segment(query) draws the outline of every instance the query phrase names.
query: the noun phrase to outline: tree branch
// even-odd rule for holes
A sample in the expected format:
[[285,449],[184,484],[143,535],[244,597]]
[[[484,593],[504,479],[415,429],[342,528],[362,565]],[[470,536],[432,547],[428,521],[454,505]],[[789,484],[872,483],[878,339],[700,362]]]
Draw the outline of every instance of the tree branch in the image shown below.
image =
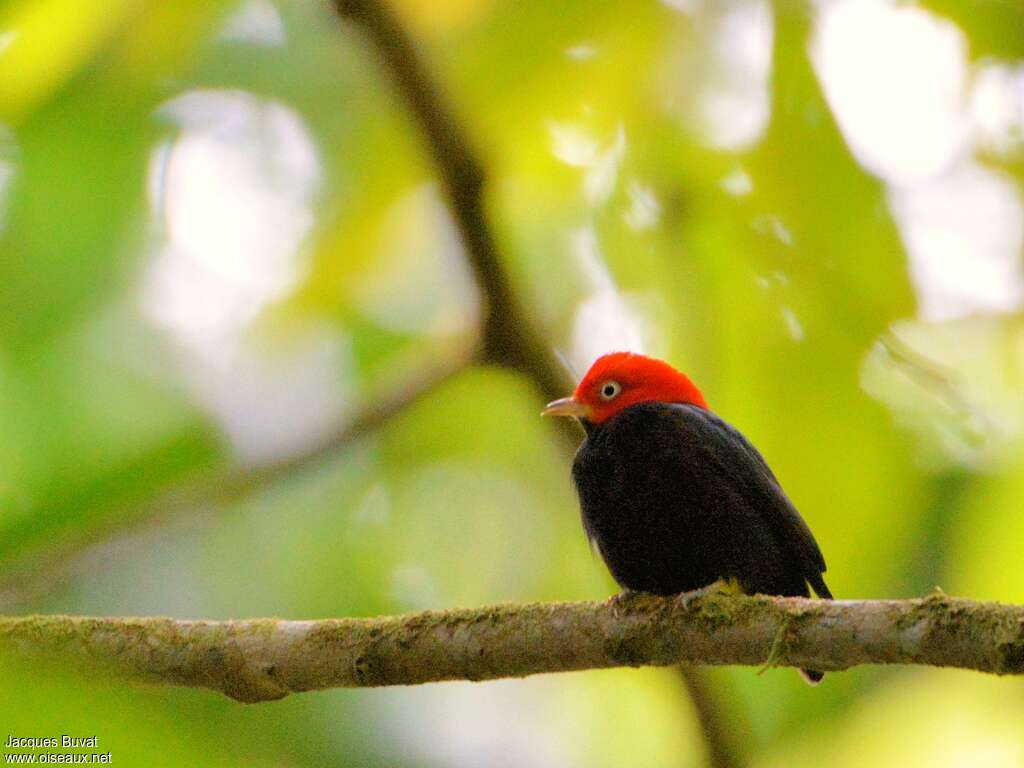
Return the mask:
[[487,306],[482,333],[482,355],[485,360],[527,375],[549,400],[564,395],[569,384],[517,299],[486,218],[483,194],[486,183],[485,172],[453,111],[422,61],[412,40],[385,4],[376,0],[333,0],[338,15],[360,27],[373,47],[423,136],[427,148],[435,164],[468,260]]
[[61,654],[102,664],[112,673],[136,679],[217,690],[245,703],[276,699],[295,692],[332,688],[406,685],[449,680],[482,680],[585,669],[690,663],[791,666],[836,671],[863,664],[914,664],[971,669],[999,674],[1024,674],[1024,607],[949,598],[940,592],[923,599],[896,601],[830,601],[716,594],[685,601],[641,595],[621,602],[538,604],[422,613],[397,617],[293,621],[270,619],[227,621],[186,621],[163,618],[94,618],[50,616],[0,618],[0,649],[24,655]]

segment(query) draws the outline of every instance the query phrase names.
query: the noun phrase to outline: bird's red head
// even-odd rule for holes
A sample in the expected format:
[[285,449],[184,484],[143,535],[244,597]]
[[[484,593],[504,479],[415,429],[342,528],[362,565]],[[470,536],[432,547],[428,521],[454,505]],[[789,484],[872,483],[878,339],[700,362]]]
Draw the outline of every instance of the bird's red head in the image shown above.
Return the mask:
[[698,389],[688,377],[663,361],[628,352],[617,352],[605,355],[596,360],[579,384],[572,396],[551,403],[543,410],[544,415],[574,416],[598,425],[605,422],[627,407],[646,402],[688,403],[707,409],[708,405]]

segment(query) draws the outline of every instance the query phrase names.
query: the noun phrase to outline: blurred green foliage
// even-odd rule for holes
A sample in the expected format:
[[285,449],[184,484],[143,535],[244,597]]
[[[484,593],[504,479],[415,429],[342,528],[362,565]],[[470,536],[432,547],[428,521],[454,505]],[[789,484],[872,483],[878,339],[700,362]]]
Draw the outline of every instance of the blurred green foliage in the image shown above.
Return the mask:
[[[364,40],[318,3],[260,0],[239,4],[9,0],[0,13],[0,610],[205,617],[361,615],[493,602],[603,598],[614,588],[581,534],[563,443],[536,417],[542,402],[530,383],[502,371],[473,366],[369,436],[238,500],[176,498],[199,482],[309,449],[382,390],[471,345],[481,307],[437,194],[424,146]],[[779,0],[772,5],[766,123],[754,138],[725,149],[700,124],[700,99],[750,40],[720,36],[721,19],[758,2],[395,2],[489,170],[486,205],[517,291],[551,345],[579,361],[580,307],[605,291],[618,299],[598,306],[600,319],[643,318],[648,349],[689,371],[718,410],[760,446],[815,532],[829,562],[829,583],[840,598],[922,595],[937,584],[954,593],[1024,603],[1024,516],[1024,328],[1020,311],[922,319],[910,261],[890,204],[893,188],[861,166],[839,127],[809,57],[816,4]],[[702,765],[705,746],[680,682],[666,671],[614,671],[491,684],[309,694],[247,708],[204,692],[132,687],[3,661],[0,718],[12,735],[96,734],[117,765]],[[1016,765],[1024,756],[1021,683],[937,670],[853,669],[810,691],[789,671],[712,670],[735,739],[752,765],[940,765]],[[271,201],[298,201],[286,279],[270,280],[282,264],[241,247],[236,262],[197,248],[173,183],[212,206],[243,189],[250,166],[267,171]],[[1020,66],[1024,11],[996,1],[922,3],[965,34],[971,62]],[[276,203],[239,222],[211,218],[204,227],[233,248],[249,226],[269,240],[290,220],[259,230]],[[1019,145],[984,160],[1020,188]],[[879,346],[893,328],[925,361],[899,361]],[[305,186],[296,181],[308,150],[317,168]],[[221,187],[200,172],[214,166],[225,155]],[[171,107],[182,94],[200,94],[201,104]],[[300,352],[324,339],[324,359]],[[581,331],[599,346],[603,328]]]

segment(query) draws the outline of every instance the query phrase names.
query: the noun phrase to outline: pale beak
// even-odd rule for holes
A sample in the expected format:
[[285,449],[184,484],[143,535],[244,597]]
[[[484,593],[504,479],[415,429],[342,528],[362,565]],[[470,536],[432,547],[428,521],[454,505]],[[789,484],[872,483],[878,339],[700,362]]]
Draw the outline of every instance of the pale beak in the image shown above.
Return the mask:
[[590,418],[592,411],[589,405],[577,401],[574,397],[570,396],[556,400],[548,404],[541,413],[542,416],[569,416],[584,419]]

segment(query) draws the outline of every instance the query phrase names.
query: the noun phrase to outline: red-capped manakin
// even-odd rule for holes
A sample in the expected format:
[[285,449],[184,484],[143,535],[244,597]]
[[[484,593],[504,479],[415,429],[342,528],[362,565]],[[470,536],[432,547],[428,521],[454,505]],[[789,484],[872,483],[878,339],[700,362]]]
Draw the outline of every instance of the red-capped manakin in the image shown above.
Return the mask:
[[[618,583],[627,590],[669,595],[692,591],[722,580],[735,581],[745,593],[790,596],[809,596],[809,585],[822,599],[833,597],[823,579],[826,564],[813,535],[759,452],[734,428],[713,413],[692,380],[665,362],[629,352],[616,352],[597,359],[571,396],[549,403],[543,415],[576,417],[587,432],[571,471],[579,496],[584,529]],[[823,672],[801,670],[808,682],[820,682]]]

